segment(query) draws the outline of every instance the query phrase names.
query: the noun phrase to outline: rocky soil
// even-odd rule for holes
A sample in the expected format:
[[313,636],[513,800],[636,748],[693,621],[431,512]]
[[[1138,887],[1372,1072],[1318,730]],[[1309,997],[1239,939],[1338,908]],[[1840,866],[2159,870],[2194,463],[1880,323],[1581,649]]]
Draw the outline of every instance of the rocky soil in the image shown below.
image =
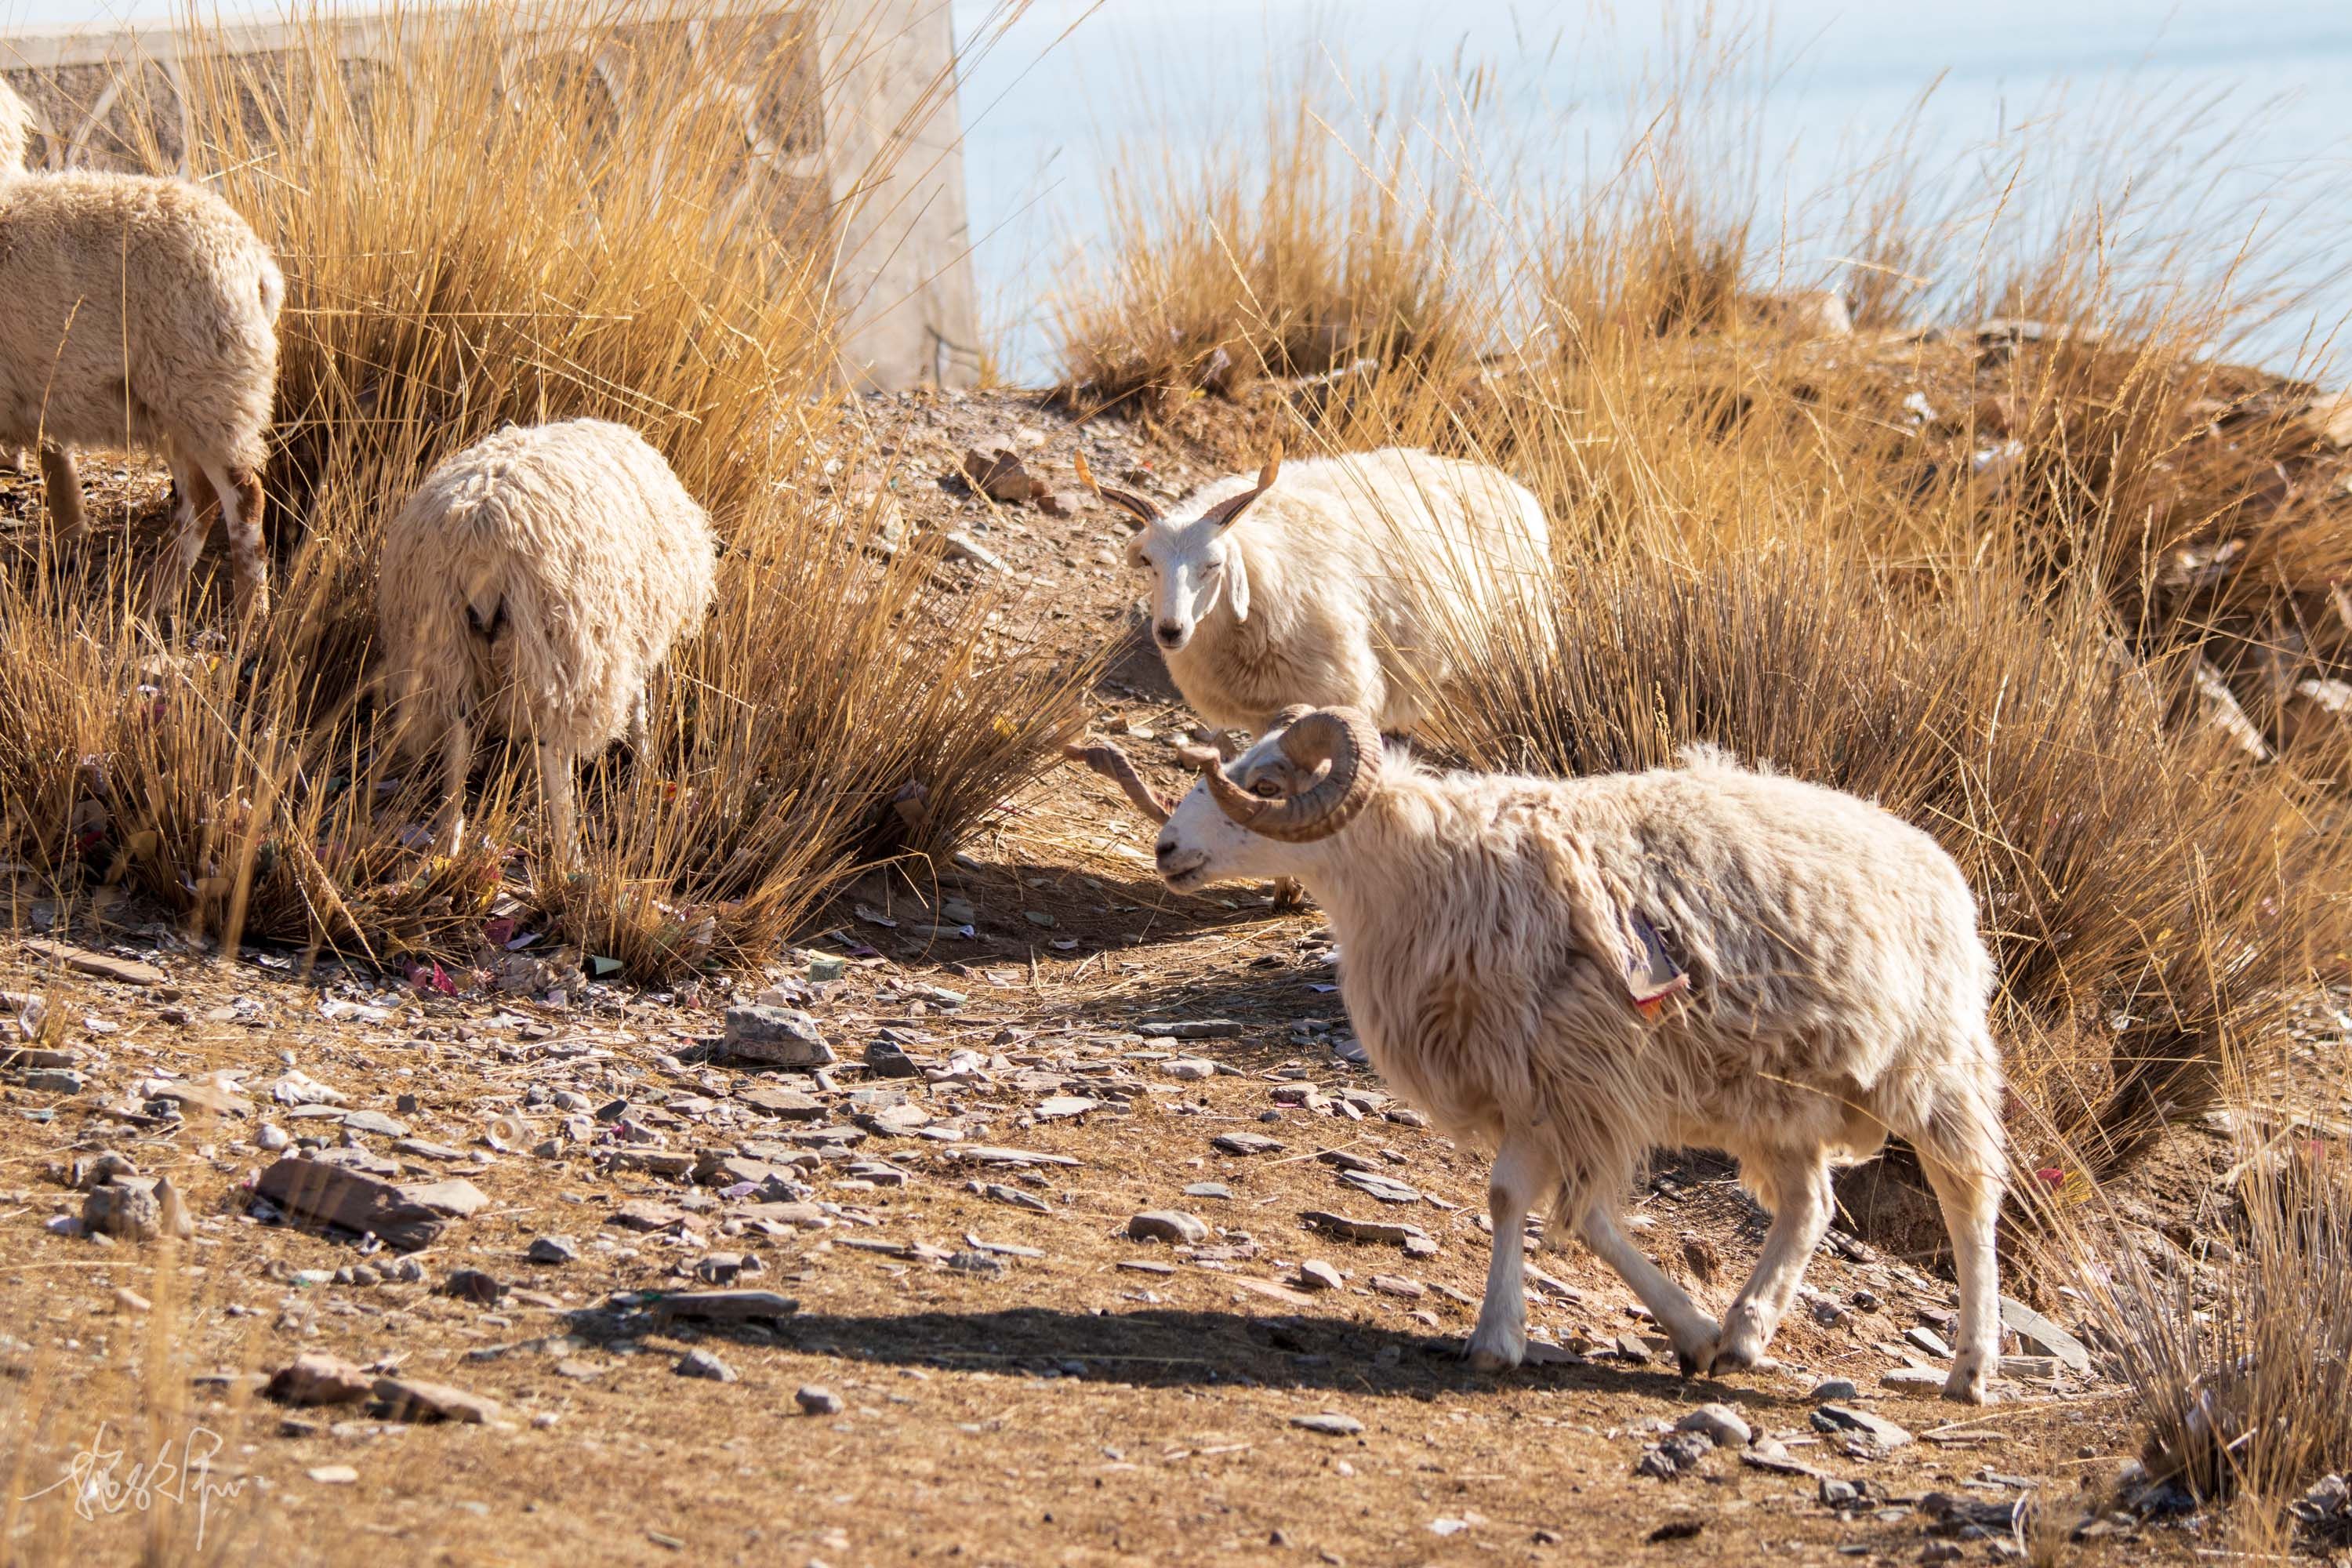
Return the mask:
[[[1628,1289],[1575,1247],[1534,1260],[1529,1365],[1483,1376],[1459,1361],[1488,1256],[1481,1164],[1384,1092],[1347,1029],[1328,930],[1244,888],[1179,899],[1151,876],[1149,832],[1108,783],[1072,768],[1045,782],[938,877],[873,876],[769,968],[655,994],[552,972],[508,991],[251,948],[226,956],[131,904],[64,903],[17,872],[0,968],[0,1406],[25,1495],[6,1551],[37,1561],[126,1561],[157,1531],[168,1553],[287,1561],[1006,1563],[2191,1560],[2207,1543],[2203,1521],[2116,1509],[2114,1484],[2133,1443],[2131,1403],[2085,1353],[2078,1298],[2028,1290],[2009,1316],[2006,1402],[1978,1411],[1937,1401],[1955,1297],[1938,1265],[1832,1234],[1766,1371],[1685,1381]],[[944,571],[967,590],[1005,594],[1004,630],[1084,652],[1129,635],[1122,527],[1068,481],[1075,443],[1102,477],[1169,491],[1255,458],[1246,415],[1151,438],[1000,397],[873,399],[906,534],[955,532]],[[1713,1310],[1727,1305],[1750,1265],[1764,1221],[1722,1163],[1690,1156],[1664,1163],[1633,1211],[1636,1236]],[[1118,657],[1100,684],[1100,726],[1171,782],[1168,746],[1188,725],[1148,657]],[[2224,1146],[2194,1129],[2168,1152],[2164,1179],[2201,1191]],[[134,1465],[191,1466],[177,1488],[131,1486]],[[121,489],[152,510],[152,475],[125,466]],[[1002,447],[1043,488],[1019,496]],[[90,462],[98,511],[115,470]]]

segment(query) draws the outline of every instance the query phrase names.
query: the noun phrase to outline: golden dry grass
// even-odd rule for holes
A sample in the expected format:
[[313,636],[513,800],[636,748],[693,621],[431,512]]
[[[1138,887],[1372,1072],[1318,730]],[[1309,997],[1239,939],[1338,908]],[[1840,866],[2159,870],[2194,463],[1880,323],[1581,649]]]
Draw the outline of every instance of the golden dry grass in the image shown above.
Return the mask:
[[[1072,672],[997,649],[984,629],[989,605],[933,594],[923,550],[881,563],[866,549],[878,521],[847,496],[862,453],[835,373],[828,266],[831,192],[747,142],[740,105],[714,81],[785,81],[809,17],[793,11],[706,28],[691,58],[679,13],[569,1],[520,18],[504,6],[395,10],[386,23],[404,69],[355,69],[338,61],[332,21],[312,17],[282,76],[264,79],[231,55],[202,57],[187,74],[194,167],[277,247],[289,279],[272,497],[284,584],[278,611],[253,646],[228,649],[193,621],[194,655],[150,634],[128,576],[88,561],[13,573],[0,587],[0,689],[23,721],[0,739],[3,846],[78,890],[89,877],[129,882],[213,931],[466,963],[496,957],[479,933],[497,900],[548,912],[564,941],[655,980],[761,952],[859,864],[903,851],[939,856],[1046,762],[1076,719]],[[553,886],[503,853],[530,837],[498,761],[479,779],[489,839],[452,862],[409,847],[430,808],[425,768],[391,754],[370,693],[374,561],[383,519],[434,462],[502,425],[582,415],[640,427],[712,512],[724,545],[717,612],[677,659],[649,756],[606,759],[589,790],[587,869]],[[515,64],[618,55],[642,88],[625,138],[577,69]]]

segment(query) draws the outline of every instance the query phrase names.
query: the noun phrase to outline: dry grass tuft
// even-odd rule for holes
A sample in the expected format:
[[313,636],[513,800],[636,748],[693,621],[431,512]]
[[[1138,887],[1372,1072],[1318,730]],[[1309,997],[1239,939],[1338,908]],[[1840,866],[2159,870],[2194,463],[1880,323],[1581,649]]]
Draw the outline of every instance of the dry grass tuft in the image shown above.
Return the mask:
[[[1363,363],[1420,380],[1458,381],[1486,338],[1475,296],[1464,285],[1464,252],[1477,226],[1469,195],[1411,112],[1391,102],[1372,108],[1328,90],[1304,68],[1273,95],[1258,145],[1221,135],[1200,163],[1127,158],[1141,178],[1108,189],[1109,260],[1073,279],[1057,302],[1062,378],[1055,395],[1076,407],[1162,418],[1192,395],[1234,396],[1264,379],[1327,376]],[[1334,156],[1335,137],[1349,150]]]
[[[2290,1507],[2320,1477],[2352,1472],[2352,1186],[2341,1146],[2322,1141],[2290,1107],[2244,1110],[2233,1117],[2232,1165],[2190,1223],[2172,1232],[2189,1249],[2104,1209],[2075,1215],[2062,1230],[2074,1272],[2091,1290],[2105,1344],[2142,1412],[2147,1436],[2142,1486],[2179,1488],[2197,1502],[2237,1501],[2241,1531],[2283,1556],[2298,1526]],[[2276,1106],[2275,1083],[2233,1082],[2231,1099],[2242,1107]],[[2341,1532],[2341,1513],[2326,1527]]]
[[[860,862],[900,853],[943,855],[1011,790],[1041,771],[1078,721],[1071,674],[992,650],[985,605],[935,596],[920,552],[883,565],[868,549],[878,521],[842,499],[824,467],[855,468],[860,442],[836,380],[827,272],[830,191],[746,142],[741,106],[712,82],[786,79],[803,12],[706,27],[695,57],[666,16],[570,0],[521,19],[503,6],[395,12],[386,25],[404,69],[343,66],[330,20],[312,18],[282,82],[262,82],[231,55],[205,56],[188,73],[194,166],[277,247],[289,279],[272,501],[286,588],[257,643],[232,651],[195,626],[197,656],[176,656],[149,633],[125,575],[97,558],[68,563],[62,584],[32,563],[0,584],[0,680],[26,721],[0,739],[0,846],[68,882],[131,879],[210,931],[465,963],[499,959],[481,933],[492,913],[551,917],[562,940],[656,980],[767,947]],[[725,545],[718,613],[677,660],[649,756],[607,759],[588,795],[589,871],[565,888],[533,881],[504,849],[527,830],[498,761],[479,781],[491,843],[453,864],[409,847],[427,809],[422,769],[388,753],[370,691],[374,563],[383,521],[435,461],[503,425],[591,414],[640,427],[711,510]],[[609,55],[650,84],[624,138],[603,95],[563,62]]]

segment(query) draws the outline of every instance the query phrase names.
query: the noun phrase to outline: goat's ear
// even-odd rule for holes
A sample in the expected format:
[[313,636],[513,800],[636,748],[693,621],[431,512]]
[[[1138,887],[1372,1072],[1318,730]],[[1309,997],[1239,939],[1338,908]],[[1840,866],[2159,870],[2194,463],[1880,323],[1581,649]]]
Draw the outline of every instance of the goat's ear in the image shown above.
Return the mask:
[[1269,490],[1278,476],[1282,457],[1281,444],[1276,441],[1261,470],[1255,488],[1228,500],[1220,503],[1208,513],[1219,529],[1230,527],[1257,500]]
[[1125,555],[1128,565],[1132,569],[1141,570],[1149,563],[1144,550],[1143,534],[1139,531],[1129,540],[1125,549]]
[[1227,545],[1225,552],[1223,575],[1225,580],[1224,589],[1236,622],[1245,622],[1248,617],[1250,604],[1250,587],[1246,565],[1243,552],[1236,545]]

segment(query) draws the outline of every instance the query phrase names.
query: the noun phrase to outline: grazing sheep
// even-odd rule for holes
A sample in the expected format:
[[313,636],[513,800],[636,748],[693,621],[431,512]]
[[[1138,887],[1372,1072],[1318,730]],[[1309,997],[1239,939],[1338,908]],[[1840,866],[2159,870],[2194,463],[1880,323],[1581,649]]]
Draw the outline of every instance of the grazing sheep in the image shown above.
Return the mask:
[[1130,565],[1151,573],[1153,633],[1171,677],[1189,704],[1212,726],[1257,732],[1290,704],[1358,707],[1388,733],[1411,732],[1452,677],[1449,634],[1528,611],[1549,582],[1549,528],[1536,497],[1498,469],[1408,447],[1283,464],[1277,449],[1255,480],[1234,474],[1200,489],[1168,513],[1135,493],[1096,485],[1080,457],[1080,479],[1143,524],[1126,552]]
[[535,744],[555,855],[567,863],[577,848],[573,797],[574,766],[626,731],[641,751],[646,739],[648,687],[677,639],[695,631],[713,599],[716,547],[709,519],[658,453],[631,428],[604,421],[580,419],[531,427],[506,427],[436,467],[390,524],[383,544],[377,598],[388,679],[404,734],[439,735],[450,843],[462,843],[464,795],[477,721]]
[[278,318],[285,289],[277,262],[244,219],[216,195],[183,181],[110,173],[25,174],[0,173],[0,447],[37,445],[52,513],[62,536],[78,536],[85,527],[70,447],[130,443],[161,448],[179,492],[173,532],[157,573],[157,587],[168,603],[182,595],[202,548],[215,498],[224,516],[239,616],[251,618],[268,611],[260,474],[275,387]]
[[[1980,1402],[1998,1360],[1995,1228],[2003,1184],[2002,1079],[1986,1012],[1996,976],[1963,875],[1929,836],[1863,800],[1693,751],[1680,769],[1566,780],[1432,773],[1391,752],[1362,713],[1297,710],[1227,768],[1203,748],[1186,755],[1202,773],[1160,833],[1157,865],[1170,887],[1188,890],[1217,879],[1281,876],[1301,879],[1325,909],[1342,945],[1341,993],[1359,1035],[1383,1077],[1448,1131],[1496,1148],[1489,1194],[1495,1242],[1486,1297],[1468,1352],[1482,1366],[1515,1365],[1525,1352],[1522,1237],[1530,1205],[1554,1193],[1552,1242],[1571,1230],[1628,1281],[1672,1338],[1686,1372],[1753,1366],[1762,1355],[1831,1217],[1832,1165],[1870,1157],[1890,1131],[1910,1140],[1940,1201],[1954,1247],[1962,1304],[1947,1397]],[[1743,1180],[1774,1215],[1758,1265],[1718,1328],[1621,1232],[1612,1214],[1648,1149],[1717,1146],[1739,1158]]]

